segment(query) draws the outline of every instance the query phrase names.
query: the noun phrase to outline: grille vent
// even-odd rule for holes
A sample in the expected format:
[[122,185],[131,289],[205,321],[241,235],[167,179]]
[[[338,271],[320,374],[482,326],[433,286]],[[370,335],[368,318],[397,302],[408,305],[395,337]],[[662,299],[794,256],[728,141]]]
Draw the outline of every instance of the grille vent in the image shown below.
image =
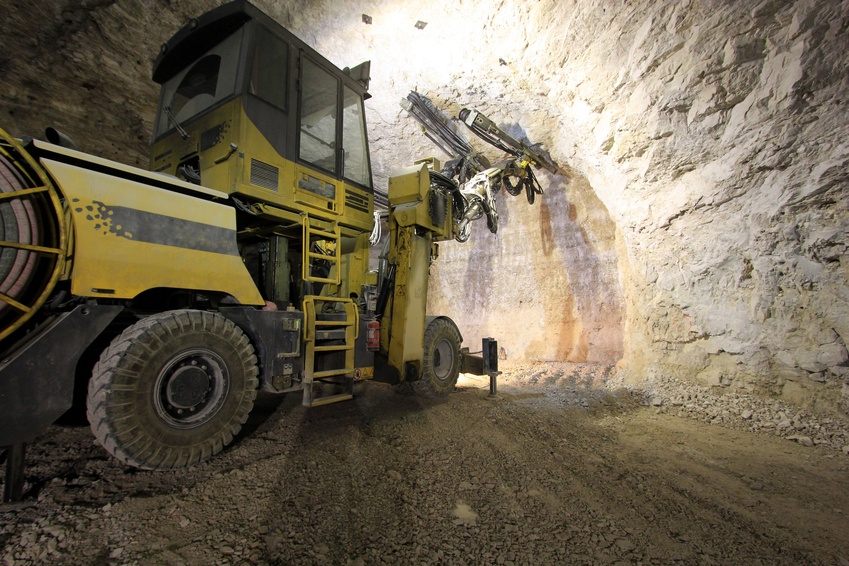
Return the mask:
[[255,159],[251,159],[251,164],[250,183],[253,185],[277,191],[279,187],[278,181],[279,177],[279,170],[278,168]]
[[367,195],[362,195],[354,192],[346,188],[345,197],[345,203],[347,207],[367,213],[369,212],[369,200]]

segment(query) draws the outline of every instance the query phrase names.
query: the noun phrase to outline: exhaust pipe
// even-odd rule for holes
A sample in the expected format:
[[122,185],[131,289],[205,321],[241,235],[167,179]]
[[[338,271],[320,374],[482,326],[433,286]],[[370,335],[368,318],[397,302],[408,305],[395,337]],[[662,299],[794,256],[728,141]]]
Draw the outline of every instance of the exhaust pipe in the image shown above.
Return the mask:
[[63,147],[75,150],[80,150],[70,137],[63,133],[52,127],[47,127],[45,133],[48,142]]

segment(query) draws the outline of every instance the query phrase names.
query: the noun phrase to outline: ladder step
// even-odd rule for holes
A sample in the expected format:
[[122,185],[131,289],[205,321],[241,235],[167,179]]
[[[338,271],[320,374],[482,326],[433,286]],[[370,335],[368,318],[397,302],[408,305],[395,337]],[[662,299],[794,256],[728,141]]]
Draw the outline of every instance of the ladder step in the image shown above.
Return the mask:
[[328,239],[336,240],[339,237],[334,233],[316,229],[310,226],[308,229],[309,234],[312,236],[322,236]]
[[[356,304],[352,300],[335,297],[307,296],[304,300],[305,322],[306,335],[305,340],[307,360],[305,366],[303,405],[309,407],[353,399],[353,380],[356,342],[358,329]],[[313,399],[312,384],[317,381],[326,381],[335,382],[343,380],[347,385],[341,394]],[[344,354],[344,361],[338,359],[332,361],[336,368],[315,371],[315,366],[323,354],[335,355]],[[342,304],[344,308],[343,312],[320,313],[316,305],[321,302]],[[341,364],[345,366],[341,368],[335,364]],[[325,356],[324,361],[330,361]]]
[[315,326],[350,326],[353,324],[351,321],[343,320],[345,321],[339,320],[341,321],[315,321]]
[[[302,254],[302,277],[303,281],[335,285],[339,285],[341,281],[340,259],[341,255],[341,235],[339,225],[334,221],[328,221],[310,217],[307,213],[302,218],[303,233]],[[321,277],[310,274],[316,261],[327,261],[336,271],[335,277]],[[319,253],[312,250],[312,244],[317,240],[325,240],[332,248],[332,253]]]
[[314,349],[315,352],[321,352],[344,351],[353,350],[355,345],[333,345],[331,346],[315,346]]
[[338,402],[345,401],[353,399],[353,394],[347,393],[340,394],[323,397],[320,397],[312,400],[310,404],[305,406],[313,407],[325,405]]
[[315,341],[336,340],[345,340],[347,330],[343,328],[332,330],[317,330],[315,336]]
[[314,372],[312,377],[314,380],[326,377],[337,376],[351,374],[354,372],[354,368],[343,368],[345,369],[328,370],[324,371]]
[[339,297],[332,297],[317,295],[308,296],[314,301],[319,302],[346,303],[353,303],[352,299],[347,299]]
[[330,262],[335,262],[339,259],[335,256],[319,253],[312,252],[308,252],[307,255],[308,257],[316,259],[321,259]]

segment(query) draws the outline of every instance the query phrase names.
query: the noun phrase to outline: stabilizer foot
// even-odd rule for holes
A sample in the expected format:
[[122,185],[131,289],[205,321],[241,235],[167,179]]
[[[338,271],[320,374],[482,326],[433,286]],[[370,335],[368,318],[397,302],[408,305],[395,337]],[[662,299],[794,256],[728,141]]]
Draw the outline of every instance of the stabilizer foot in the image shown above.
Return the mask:
[[7,447],[7,453],[5,481],[3,503],[18,503],[22,498],[24,481],[25,445],[20,443]]

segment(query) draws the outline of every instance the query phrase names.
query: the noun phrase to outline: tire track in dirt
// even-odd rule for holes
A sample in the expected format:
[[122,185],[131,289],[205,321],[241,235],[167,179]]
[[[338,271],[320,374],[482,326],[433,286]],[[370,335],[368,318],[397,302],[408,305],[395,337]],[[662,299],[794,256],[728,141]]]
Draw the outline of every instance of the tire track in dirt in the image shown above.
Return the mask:
[[[40,485],[38,505],[3,515],[2,556],[7,563],[202,564],[341,564],[347,566],[382,564],[839,564],[849,556],[849,478],[846,461],[823,448],[806,448],[788,441],[660,414],[625,395],[597,388],[590,381],[511,385],[506,375],[504,389],[497,399],[488,399],[486,390],[470,386],[438,401],[399,395],[390,387],[376,383],[358,385],[354,402],[306,410],[295,397],[258,399],[258,409],[237,442],[208,463],[170,474],[133,471],[91,449],[91,438],[76,428],[55,427],[34,449],[28,479]],[[61,448],[66,457],[52,459]]]

